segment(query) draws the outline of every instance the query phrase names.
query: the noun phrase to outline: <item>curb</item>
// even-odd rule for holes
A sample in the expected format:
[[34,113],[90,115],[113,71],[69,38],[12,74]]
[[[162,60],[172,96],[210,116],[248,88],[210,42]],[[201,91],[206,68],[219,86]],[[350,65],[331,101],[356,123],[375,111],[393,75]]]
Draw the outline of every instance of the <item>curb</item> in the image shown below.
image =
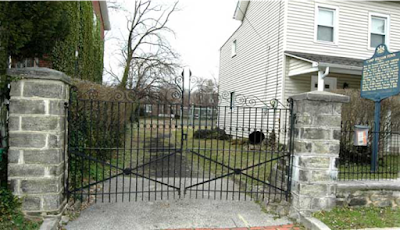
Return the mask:
[[46,220],[45,218],[39,230],[57,230],[58,228],[59,223],[59,219],[57,218],[47,218]]
[[329,227],[319,220],[313,217],[307,217],[302,214],[300,214],[300,223],[304,225],[307,229],[312,230],[331,230]]

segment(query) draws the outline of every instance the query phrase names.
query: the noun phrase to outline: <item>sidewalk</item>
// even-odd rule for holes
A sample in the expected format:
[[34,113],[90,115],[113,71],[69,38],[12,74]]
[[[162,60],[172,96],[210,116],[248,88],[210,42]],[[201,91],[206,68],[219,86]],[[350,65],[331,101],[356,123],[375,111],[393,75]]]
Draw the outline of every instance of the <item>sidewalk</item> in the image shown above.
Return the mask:
[[175,229],[166,229],[169,230],[299,230],[299,228],[295,227],[292,226],[294,225],[280,225],[282,226],[277,226],[259,227],[252,227],[248,228],[244,227],[236,228],[199,228],[195,229],[197,228]]

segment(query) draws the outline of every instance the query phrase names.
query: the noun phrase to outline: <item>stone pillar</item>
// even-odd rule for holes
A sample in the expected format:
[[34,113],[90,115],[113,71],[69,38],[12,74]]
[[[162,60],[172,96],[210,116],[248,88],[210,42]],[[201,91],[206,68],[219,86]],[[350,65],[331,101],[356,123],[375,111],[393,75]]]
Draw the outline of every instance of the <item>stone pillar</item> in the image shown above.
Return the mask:
[[22,68],[18,69],[10,69],[7,74],[18,79],[11,84],[9,119],[9,147],[8,178],[13,193],[23,200],[22,210],[29,215],[47,215],[59,213],[65,204],[64,190],[65,166],[65,149],[66,117],[64,103],[68,101],[69,93],[70,78],[60,72],[46,68]]
[[294,131],[294,152],[292,182],[292,201],[291,212],[295,218],[298,213],[306,215],[316,211],[330,209],[335,206],[335,202],[336,198],[335,194],[337,185],[336,181],[338,175],[337,162],[339,155],[341,127],[341,109],[342,103],[348,103],[350,97],[326,92],[315,91],[292,96],[294,103],[294,114],[296,114],[296,121]]

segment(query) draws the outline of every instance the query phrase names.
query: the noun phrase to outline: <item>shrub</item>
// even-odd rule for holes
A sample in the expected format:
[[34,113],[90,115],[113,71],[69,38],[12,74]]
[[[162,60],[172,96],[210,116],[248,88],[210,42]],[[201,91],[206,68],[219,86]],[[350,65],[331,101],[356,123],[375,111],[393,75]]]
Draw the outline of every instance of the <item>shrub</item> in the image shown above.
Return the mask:
[[201,139],[212,139],[225,140],[229,140],[232,138],[228,135],[227,135],[225,131],[221,129],[217,128],[209,130],[200,129],[195,131],[193,135],[194,138]]
[[[359,89],[345,89],[343,90],[335,90],[334,93],[350,96],[350,103],[342,104],[342,133],[340,147],[340,160],[342,164],[348,162],[362,164],[371,164],[372,148],[371,144],[373,139],[372,135],[375,127],[374,120],[375,103],[371,100],[361,98]],[[399,125],[400,117],[400,96],[393,96],[382,101],[381,106],[380,129],[379,142],[382,143],[390,136],[392,131],[400,131]],[[367,147],[357,147],[353,146],[353,134],[355,125],[366,125],[370,127],[369,136],[369,141],[370,145]],[[383,161],[382,157],[379,157],[380,164]],[[380,148],[384,147],[381,143]]]
[[19,199],[13,195],[10,191],[5,188],[0,188],[0,229],[27,229],[25,230],[34,229],[39,229],[40,223],[32,221],[27,220],[24,216],[20,209],[21,207],[21,203]]
[[[73,186],[77,183],[85,186],[91,179],[102,180],[104,176],[101,172],[104,170],[109,173],[111,169],[107,164],[99,164],[97,161],[89,159],[94,159],[115,165],[115,160],[120,155],[117,149],[123,147],[127,130],[131,127],[130,124],[138,122],[139,110],[139,105],[129,91],[122,91],[114,87],[102,85],[88,81],[74,79],[74,84],[75,88],[71,90],[71,98],[69,108],[69,149],[76,151],[71,155],[70,164],[70,185]],[[83,154],[91,158],[81,157],[77,154]]]
[[[349,123],[353,125],[359,124],[363,124],[367,123],[372,124],[374,120],[374,116],[375,106],[373,101],[367,99],[361,98],[360,93],[360,89],[343,89],[332,91],[335,93],[346,95],[350,97],[350,103],[346,103],[342,105],[342,121]],[[382,101],[381,106],[381,123],[392,123],[395,121],[399,121],[400,117],[400,96],[395,96],[386,99]]]
[[[85,146],[101,148],[106,148],[117,147],[122,145],[125,132],[127,125],[138,120],[138,103],[136,103],[133,96],[129,97],[129,91],[122,91],[114,87],[106,86],[87,81],[78,80],[74,80],[74,84],[77,88],[71,92],[72,101],[70,108],[70,120],[73,126],[70,138],[71,145],[76,146]],[[99,150],[96,154],[102,159],[109,157],[109,153]]]

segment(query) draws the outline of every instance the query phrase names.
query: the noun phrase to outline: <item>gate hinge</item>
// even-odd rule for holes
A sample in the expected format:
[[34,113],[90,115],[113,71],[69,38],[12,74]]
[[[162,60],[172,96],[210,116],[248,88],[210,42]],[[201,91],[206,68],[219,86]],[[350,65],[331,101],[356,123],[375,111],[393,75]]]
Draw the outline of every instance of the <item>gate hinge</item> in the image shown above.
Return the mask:
[[64,108],[67,109],[69,108],[69,103],[68,102],[64,102]]

